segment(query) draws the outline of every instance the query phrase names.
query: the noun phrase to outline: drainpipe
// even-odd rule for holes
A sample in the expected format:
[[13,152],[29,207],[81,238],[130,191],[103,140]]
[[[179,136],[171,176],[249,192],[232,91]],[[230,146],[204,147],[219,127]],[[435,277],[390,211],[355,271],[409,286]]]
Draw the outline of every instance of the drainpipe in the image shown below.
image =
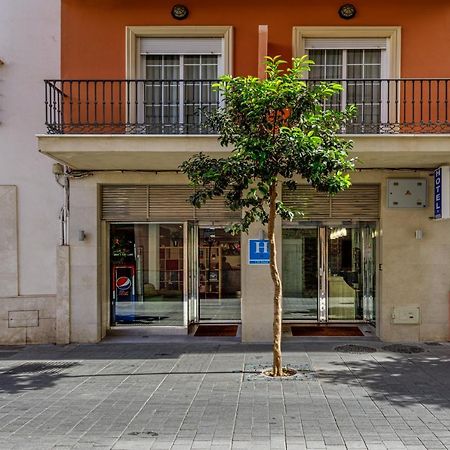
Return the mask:
[[69,183],[68,170],[67,166],[64,166],[63,188],[64,192],[64,198],[62,212],[62,226],[61,245],[68,245],[69,239]]
[[53,165],[52,170],[55,177],[56,182],[63,188],[63,205],[61,209],[59,217],[60,223],[60,245],[64,246],[68,244],[69,218],[69,170],[67,166],[57,163]]

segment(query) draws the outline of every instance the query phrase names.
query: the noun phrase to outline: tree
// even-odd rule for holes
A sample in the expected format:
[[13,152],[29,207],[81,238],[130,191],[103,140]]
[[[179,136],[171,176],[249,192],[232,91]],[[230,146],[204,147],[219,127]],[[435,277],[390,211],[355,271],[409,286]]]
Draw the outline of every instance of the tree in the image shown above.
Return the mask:
[[189,199],[194,206],[199,207],[213,197],[224,196],[227,206],[233,210],[243,210],[242,220],[229,228],[231,232],[247,232],[251,224],[258,221],[267,226],[267,232],[270,243],[270,271],[274,286],[273,356],[272,376],[283,376],[281,353],[282,319],[282,287],[276,260],[276,246],[274,230],[276,214],[287,220],[292,220],[298,212],[288,208],[279,200],[277,190],[280,183],[284,181],[289,189],[296,189],[295,177],[303,178],[316,189],[334,194],[350,186],[350,179],[347,172],[353,169],[355,163],[347,156],[352,144],[336,135],[355,113],[352,106],[342,112],[325,108],[328,101],[343,89],[338,83],[307,83],[302,78],[313,62],[304,57],[293,59],[292,68],[282,69],[286,63],[278,57],[266,58],[266,79],[260,79],[252,76],[242,77],[223,76],[215,86],[223,100],[223,105],[209,117],[209,124],[218,132],[220,145],[233,148],[228,158],[214,158],[202,153],[196,154],[182,164],[181,169],[197,189]]

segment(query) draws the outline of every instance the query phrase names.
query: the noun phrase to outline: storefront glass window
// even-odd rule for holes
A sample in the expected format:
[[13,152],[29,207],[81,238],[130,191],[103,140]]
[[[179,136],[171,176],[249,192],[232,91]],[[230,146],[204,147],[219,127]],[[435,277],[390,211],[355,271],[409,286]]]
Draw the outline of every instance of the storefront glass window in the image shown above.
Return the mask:
[[112,224],[110,230],[111,290],[111,323],[117,325],[183,325],[183,277],[184,271],[183,234],[183,224]]

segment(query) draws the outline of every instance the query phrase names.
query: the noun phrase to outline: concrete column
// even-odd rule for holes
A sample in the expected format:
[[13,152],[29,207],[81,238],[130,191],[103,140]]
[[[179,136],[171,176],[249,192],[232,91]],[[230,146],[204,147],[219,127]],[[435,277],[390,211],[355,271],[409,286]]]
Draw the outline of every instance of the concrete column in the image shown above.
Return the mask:
[[68,344],[70,341],[70,247],[66,245],[57,247],[56,266],[57,277],[56,278],[57,283],[56,288],[56,309],[55,313],[56,317],[56,344]]
[[[98,342],[102,337],[101,317],[102,273],[101,258],[99,258],[100,248],[100,226],[98,204],[98,184],[92,179],[87,180],[71,180],[70,191],[70,230],[69,234],[70,246],[70,295],[71,303],[70,307],[71,335],[71,342]],[[86,236],[83,241],[79,241],[79,230],[84,230]]]
[[[259,239],[261,230],[268,231],[261,224],[257,223],[251,226],[248,234],[242,234],[241,242],[242,246],[241,254],[242,258],[242,340],[244,342],[271,342],[273,338],[272,328],[274,307],[273,300],[274,288],[270,273],[269,265],[248,265],[248,239]],[[275,234],[277,245],[277,261],[281,276],[281,265],[282,257],[281,250],[282,246],[281,237],[281,220],[277,218],[275,226]]]

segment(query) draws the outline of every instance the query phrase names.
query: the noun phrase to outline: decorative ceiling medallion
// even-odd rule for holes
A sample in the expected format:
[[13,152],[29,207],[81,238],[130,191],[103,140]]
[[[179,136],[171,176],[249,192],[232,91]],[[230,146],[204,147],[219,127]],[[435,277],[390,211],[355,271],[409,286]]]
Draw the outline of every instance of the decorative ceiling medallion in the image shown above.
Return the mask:
[[343,19],[352,19],[356,14],[356,9],[354,5],[352,4],[345,4],[340,7],[338,12],[340,17]]
[[179,4],[175,5],[174,5],[171,11],[172,17],[178,20],[183,20],[187,18],[189,14],[189,11],[187,7],[183,5]]

